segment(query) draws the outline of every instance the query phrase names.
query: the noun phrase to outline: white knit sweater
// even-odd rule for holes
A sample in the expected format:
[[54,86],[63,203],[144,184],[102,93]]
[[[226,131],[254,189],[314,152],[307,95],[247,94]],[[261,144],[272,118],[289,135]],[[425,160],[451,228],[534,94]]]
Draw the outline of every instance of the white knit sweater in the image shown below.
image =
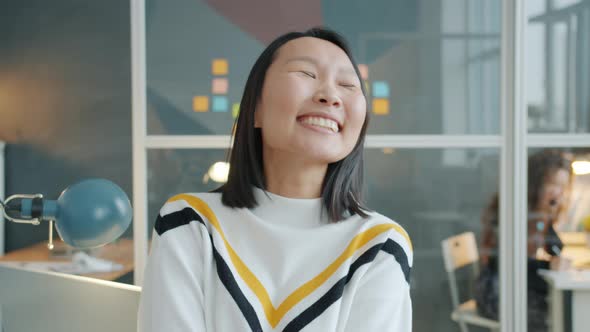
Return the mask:
[[283,197],[255,188],[254,192],[259,205],[253,209],[232,209],[221,204],[221,193],[180,194],[169,199],[161,209],[155,225],[150,254],[147,264],[138,315],[138,331],[147,332],[205,331],[212,332],[262,331],[401,331],[411,331],[412,319],[409,279],[413,258],[410,239],[402,227],[387,217],[373,212],[367,220],[355,215],[338,223],[329,223],[320,199],[293,199]]

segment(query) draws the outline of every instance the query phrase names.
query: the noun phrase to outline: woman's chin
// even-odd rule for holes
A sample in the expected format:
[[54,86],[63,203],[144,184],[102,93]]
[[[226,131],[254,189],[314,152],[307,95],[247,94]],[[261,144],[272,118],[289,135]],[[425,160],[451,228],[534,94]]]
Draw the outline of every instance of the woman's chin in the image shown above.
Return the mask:
[[301,152],[300,156],[305,156],[306,159],[316,161],[322,164],[328,164],[336,162],[344,158],[346,155],[337,152],[332,149],[323,149],[315,147],[316,148],[306,149]]

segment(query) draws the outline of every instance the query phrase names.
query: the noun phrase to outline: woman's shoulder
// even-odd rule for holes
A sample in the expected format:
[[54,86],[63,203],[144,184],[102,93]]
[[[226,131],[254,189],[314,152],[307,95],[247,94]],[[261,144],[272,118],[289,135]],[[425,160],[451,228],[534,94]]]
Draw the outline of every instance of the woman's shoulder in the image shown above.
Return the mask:
[[410,260],[413,256],[413,248],[411,238],[403,225],[389,217],[374,211],[370,211],[367,218],[364,221],[364,229],[370,230],[376,232],[381,232],[380,236],[385,239],[384,241],[392,246],[394,246],[400,250],[403,250]]
[[[393,219],[374,211],[370,211],[367,218],[357,219],[360,223],[360,228],[355,240],[360,240],[359,243],[367,243],[363,246],[367,252],[373,251],[376,253],[382,252],[383,255],[375,257],[374,265],[381,266],[395,266],[399,265],[404,276],[405,280],[409,282],[410,272],[413,265],[413,249],[410,237],[403,226]],[[394,260],[388,259],[389,255],[393,256]]]
[[200,223],[204,224],[204,218],[209,219],[214,214],[212,210],[217,210],[222,205],[220,199],[221,194],[216,193],[200,192],[194,193],[180,193],[172,196],[164,202],[159,211],[155,225],[155,229],[159,235],[176,228],[193,223]]
[[385,225],[382,227],[387,227],[391,229],[391,231],[397,233],[404,238],[410,243],[410,237],[404,226],[395,220],[389,217],[375,211],[367,211],[368,216],[365,220],[366,223],[372,225]]
[[173,206],[180,207],[178,206],[188,207],[192,208],[198,211],[203,209],[204,207],[213,205],[214,206],[221,203],[221,194],[213,192],[189,192],[185,193],[180,193],[173,195],[166,200],[163,205],[162,208],[169,206]]

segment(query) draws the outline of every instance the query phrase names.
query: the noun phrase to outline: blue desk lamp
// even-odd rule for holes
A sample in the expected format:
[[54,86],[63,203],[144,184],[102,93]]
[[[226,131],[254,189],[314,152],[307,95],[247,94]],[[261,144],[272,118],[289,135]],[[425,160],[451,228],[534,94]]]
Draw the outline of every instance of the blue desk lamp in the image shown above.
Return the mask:
[[42,220],[49,220],[49,249],[53,249],[53,223],[55,222],[58,233],[64,242],[76,248],[87,249],[101,246],[115,240],[122,235],[131,223],[132,215],[132,210],[130,202],[124,191],[113,182],[103,179],[87,179],[65,189],[57,200],[46,200],[41,194],[31,195],[14,195],[7,198],[4,202],[0,202],[5,218],[13,222],[39,225]]

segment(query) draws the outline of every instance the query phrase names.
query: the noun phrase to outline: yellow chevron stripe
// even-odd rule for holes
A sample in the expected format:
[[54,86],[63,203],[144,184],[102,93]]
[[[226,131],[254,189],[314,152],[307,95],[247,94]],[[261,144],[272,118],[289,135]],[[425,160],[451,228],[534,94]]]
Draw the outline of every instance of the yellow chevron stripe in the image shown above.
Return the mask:
[[269,294],[263,285],[236,253],[229,243],[222,229],[216,216],[207,204],[200,199],[194,196],[186,194],[179,194],[169,199],[168,202],[172,202],[180,200],[184,200],[194,209],[200,214],[207,218],[211,224],[217,231],[223,240],[231,260],[239,275],[257,297],[263,307],[267,320],[274,329],[277,326],[286,313],[298,303],[317,289],[333,275],[344,262],[354,254],[354,252],[380,234],[390,229],[393,229],[405,237],[412,248],[409,237],[405,231],[399,226],[395,224],[383,224],[377,225],[355,236],[341,255],[337,258],[323,271],[315,277],[298,288],[292,293],[275,309],[271,301]]

